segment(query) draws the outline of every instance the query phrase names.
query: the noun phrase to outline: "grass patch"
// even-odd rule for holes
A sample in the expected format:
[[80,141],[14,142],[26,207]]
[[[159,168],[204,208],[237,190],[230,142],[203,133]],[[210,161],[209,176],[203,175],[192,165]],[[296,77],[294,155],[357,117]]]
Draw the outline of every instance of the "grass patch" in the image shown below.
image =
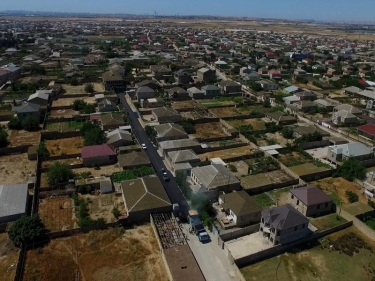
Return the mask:
[[336,214],[332,214],[325,216],[314,219],[311,220],[311,223],[321,231],[324,230],[332,228],[343,224],[347,222],[347,220]]
[[260,206],[264,209],[266,209],[272,206],[274,203],[270,197],[267,194],[263,193],[258,195],[253,196],[253,198],[259,206]]

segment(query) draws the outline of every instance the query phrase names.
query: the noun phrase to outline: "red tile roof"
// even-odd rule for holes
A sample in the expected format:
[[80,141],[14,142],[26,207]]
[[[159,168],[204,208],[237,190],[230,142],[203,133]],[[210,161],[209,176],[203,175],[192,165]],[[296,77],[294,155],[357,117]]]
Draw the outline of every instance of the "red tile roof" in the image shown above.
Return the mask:
[[368,124],[364,125],[357,127],[357,129],[370,135],[375,136],[375,125],[373,124]]
[[89,158],[107,156],[116,155],[115,150],[113,145],[105,144],[101,144],[103,145],[97,145],[89,146],[82,148],[81,153],[81,157],[85,159]]

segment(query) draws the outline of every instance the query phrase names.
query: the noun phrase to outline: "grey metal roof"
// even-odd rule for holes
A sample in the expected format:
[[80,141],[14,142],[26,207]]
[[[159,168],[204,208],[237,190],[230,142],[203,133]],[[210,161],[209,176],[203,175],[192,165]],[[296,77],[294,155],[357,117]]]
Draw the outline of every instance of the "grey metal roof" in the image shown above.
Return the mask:
[[264,218],[265,223],[270,225],[270,227],[275,229],[282,230],[290,228],[304,224],[310,221],[298,211],[289,204],[287,204],[282,206],[276,207],[262,212],[262,218]]
[[361,114],[362,112],[362,111],[355,107],[351,105],[347,104],[343,104],[336,106],[334,109],[338,111],[343,110],[347,111],[353,114]]
[[154,127],[157,133],[158,138],[159,137],[163,137],[170,136],[172,137],[175,136],[186,136],[187,138],[187,134],[181,125],[172,123],[165,123],[167,124],[162,124]]
[[290,93],[296,91],[300,90],[299,89],[298,87],[294,86],[290,86],[283,89],[283,90]]
[[201,184],[206,188],[211,189],[226,185],[232,184],[241,182],[224,166],[219,164],[213,164],[211,165],[199,167],[192,168],[192,173],[196,176]]
[[200,146],[199,142],[198,142],[194,139],[180,139],[182,140],[178,140],[164,141],[159,143],[160,148],[164,150],[165,149],[169,149],[186,147],[195,146]]
[[0,185],[0,218],[20,214],[24,214],[26,210],[28,190],[28,186],[26,182],[25,184]]
[[119,129],[117,129],[113,131],[108,133],[107,136],[108,140],[107,143],[113,143],[119,140],[126,140],[132,142],[133,140],[131,134],[127,131]]
[[38,92],[35,93],[30,95],[28,99],[28,101],[29,101],[36,98],[44,99],[44,100],[48,101],[49,95],[44,93]]
[[37,112],[40,110],[40,106],[36,104],[31,103],[27,103],[27,104],[20,106],[13,107],[13,111],[20,113],[24,113]]
[[330,146],[331,151],[335,153],[336,154],[343,154],[344,156],[351,157],[356,157],[373,153],[374,148],[373,147],[369,147],[361,143],[356,142],[354,143],[350,143],[338,145]]
[[179,163],[188,162],[194,160],[198,160],[200,159],[198,155],[193,151],[190,149],[186,150],[173,151],[169,152],[168,155],[173,163]]

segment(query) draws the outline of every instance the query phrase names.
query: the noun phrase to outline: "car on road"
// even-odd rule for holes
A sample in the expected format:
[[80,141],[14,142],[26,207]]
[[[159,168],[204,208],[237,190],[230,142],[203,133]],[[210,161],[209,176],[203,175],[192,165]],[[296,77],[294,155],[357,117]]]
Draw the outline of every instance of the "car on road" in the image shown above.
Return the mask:
[[199,232],[198,238],[199,236],[199,241],[203,243],[208,242],[210,241],[210,237],[207,232],[201,232],[200,234]]
[[161,169],[161,171],[163,175],[167,175],[167,173],[164,167]]
[[163,174],[163,178],[164,182],[169,182],[170,180],[168,176],[164,175]]
[[143,150],[146,150],[147,148],[147,147],[145,144],[141,144]]

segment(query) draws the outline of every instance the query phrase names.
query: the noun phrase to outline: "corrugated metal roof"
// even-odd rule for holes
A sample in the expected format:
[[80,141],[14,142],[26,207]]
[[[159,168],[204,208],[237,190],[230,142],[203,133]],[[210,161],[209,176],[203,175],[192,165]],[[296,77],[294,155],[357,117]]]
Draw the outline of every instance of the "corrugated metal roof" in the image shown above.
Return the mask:
[[0,185],[0,218],[20,214],[24,214],[26,210],[28,190],[28,186],[25,182],[24,184],[2,185]]

